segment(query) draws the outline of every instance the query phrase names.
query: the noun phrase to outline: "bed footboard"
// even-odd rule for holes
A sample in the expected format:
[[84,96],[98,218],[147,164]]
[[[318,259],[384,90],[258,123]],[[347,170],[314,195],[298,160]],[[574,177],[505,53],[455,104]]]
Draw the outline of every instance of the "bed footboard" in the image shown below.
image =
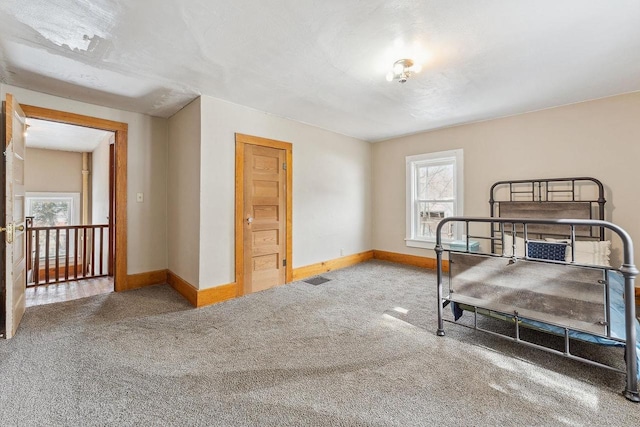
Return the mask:
[[[635,265],[632,240],[625,230],[614,224],[599,220],[448,217],[438,224],[436,236],[438,318],[437,336],[445,336],[443,306],[450,303],[473,307],[476,317],[479,311],[500,313],[515,324],[515,338],[502,336],[514,341],[597,366],[618,370],[607,365],[572,355],[569,348],[569,340],[580,334],[591,335],[599,339],[616,341],[625,347],[626,371],[626,386],[623,394],[629,401],[640,402],[638,387],[638,342],[634,284],[638,271]],[[570,230],[570,246],[575,243],[576,230],[595,227],[609,230],[618,235],[624,246],[622,266],[617,269],[580,265],[573,260],[543,259],[530,253],[537,242],[528,238],[527,230],[560,225]],[[611,270],[619,272],[624,278],[624,330],[612,334],[609,276]],[[545,331],[566,337],[564,352],[520,340],[519,327],[537,324],[549,325]],[[486,238],[470,235],[470,225],[484,223],[492,229],[507,230],[497,237],[492,233],[488,239],[493,249],[498,239],[499,246],[505,248],[505,233],[511,236],[512,247],[510,251],[470,252],[470,238]],[[443,260],[445,250],[441,232],[448,222],[465,227],[466,251],[447,250],[449,257],[448,287],[445,295]],[[521,235],[525,243],[524,253],[518,253],[516,246],[516,235]],[[473,328],[489,332],[478,327],[476,318]]]

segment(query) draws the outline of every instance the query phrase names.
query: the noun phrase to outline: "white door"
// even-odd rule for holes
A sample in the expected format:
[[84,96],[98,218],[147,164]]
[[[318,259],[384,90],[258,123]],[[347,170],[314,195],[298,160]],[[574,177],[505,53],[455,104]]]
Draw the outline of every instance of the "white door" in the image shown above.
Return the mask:
[[4,236],[6,244],[5,261],[5,307],[6,311],[5,330],[5,337],[10,338],[14,336],[25,310],[25,291],[26,287],[25,264],[25,204],[24,181],[24,164],[26,117],[19,104],[11,94],[7,94],[6,98],[4,119],[5,145],[5,213]]

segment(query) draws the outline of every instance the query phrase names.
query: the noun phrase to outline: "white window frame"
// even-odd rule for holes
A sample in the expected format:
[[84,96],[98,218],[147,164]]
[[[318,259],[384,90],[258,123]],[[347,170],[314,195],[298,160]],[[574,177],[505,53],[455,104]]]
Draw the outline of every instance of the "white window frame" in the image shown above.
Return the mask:
[[[463,208],[464,198],[463,149],[455,149],[446,151],[436,152],[410,156],[406,156],[406,236],[405,241],[407,246],[412,247],[431,249],[435,247],[435,237],[424,238],[418,235],[418,222],[419,220],[416,207],[417,201],[417,171],[418,167],[447,163],[453,164],[454,172],[454,199],[453,216],[462,216],[464,211]],[[443,239],[443,242],[449,242],[457,240],[463,240],[462,227],[454,226],[454,239]]]
[[26,216],[30,216],[31,206],[31,199],[71,199],[71,212],[70,225],[79,225],[80,209],[80,192],[25,192],[25,210],[27,214]]

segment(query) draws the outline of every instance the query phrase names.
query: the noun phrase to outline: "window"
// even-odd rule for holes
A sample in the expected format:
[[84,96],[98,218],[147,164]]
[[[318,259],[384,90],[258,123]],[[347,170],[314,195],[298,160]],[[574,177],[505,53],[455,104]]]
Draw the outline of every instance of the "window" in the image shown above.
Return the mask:
[[[33,227],[55,227],[71,225],[77,225],[79,216],[80,204],[80,193],[38,193],[28,192],[25,195],[26,207],[26,216],[33,217]],[[48,255],[45,250],[46,244],[44,234],[41,234],[41,238],[40,242],[41,246],[38,258],[43,259],[47,256],[50,257],[55,257],[56,251],[56,232],[50,232],[49,237],[49,250]],[[58,241],[58,253],[61,258],[66,255],[66,240],[67,236],[66,232],[60,232],[60,238]],[[73,230],[70,235],[69,247],[72,254],[75,247]],[[35,248],[35,234],[34,232],[32,247]]]
[[[406,176],[407,196],[406,219],[406,246],[428,248],[433,248],[436,237],[436,229],[440,221],[444,218],[463,214],[463,149],[453,150],[406,157]],[[442,237],[446,240],[462,240],[462,228],[457,224],[449,223],[443,228]]]
[[77,225],[79,214],[79,193],[38,193],[26,192],[26,216],[33,217],[33,227],[47,227],[71,225]]

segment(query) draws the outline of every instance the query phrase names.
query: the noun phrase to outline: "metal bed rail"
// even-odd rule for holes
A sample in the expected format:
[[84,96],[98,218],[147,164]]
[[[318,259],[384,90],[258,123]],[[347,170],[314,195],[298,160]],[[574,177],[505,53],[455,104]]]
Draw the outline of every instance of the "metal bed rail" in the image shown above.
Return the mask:
[[[436,231],[436,244],[435,248],[437,263],[438,336],[444,336],[443,303],[448,303],[448,299],[443,297],[443,254],[444,250],[441,230],[446,224],[454,222],[466,224],[467,243],[466,250],[460,252],[469,252],[469,224],[474,223],[489,223],[492,230],[496,224],[503,230],[505,224],[513,225],[511,229],[515,230],[514,224],[522,225],[526,240],[526,226],[532,224],[557,225],[569,226],[573,230],[579,226],[599,227],[607,229],[617,234],[623,243],[623,264],[618,270],[624,278],[625,331],[626,386],[623,395],[629,400],[636,403],[640,402],[640,395],[638,391],[638,373],[636,343],[637,339],[635,325],[636,320],[635,299],[635,278],[639,272],[634,263],[634,256],[633,243],[629,234],[622,228],[610,222],[599,220],[567,219],[535,219],[513,218],[459,217],[449,217],[442,220],[438,225]],[[498,335],[505,338],[569,358],[582,361],[593,365],[615,369],[599,363],[572,355],[568,349],[569,328],[565,328],[565,353],[556,350],[520,340],[519,335],[519,326],[517,310],[512,313],[502,313],[514,318],[516,326],[516,339],[482,329],[477,327],[477,308],[486,308],[476,306],[474,329]],[[575,238],[572,231],[571,244]],[[607,297],[606,305],[608,310],[609,301]],[[574,263],[563,263],[570,266]],[[503,256],[493,254],[484,255]],[[495,238],[492,234],[491,241]]]

